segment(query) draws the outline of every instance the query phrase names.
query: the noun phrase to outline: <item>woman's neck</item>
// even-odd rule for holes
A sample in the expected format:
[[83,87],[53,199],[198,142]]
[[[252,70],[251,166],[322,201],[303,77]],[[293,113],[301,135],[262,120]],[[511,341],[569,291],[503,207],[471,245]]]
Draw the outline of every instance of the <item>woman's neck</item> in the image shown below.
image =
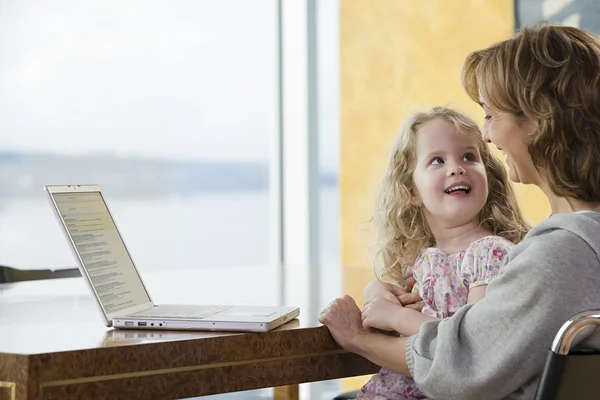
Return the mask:
[[468,247],[470,243],[483,237],[493,234],[480,226],[479,220],[475,219],[465,224],[454,226],[444,226],[440,224],[429,224],[431,230],[435,240],[435,247],[447,253],[454,254]]
[[548,199],[553,214],[565,214],[580,211],[593,211],[600,212],[600,204],[587,202],[566,197],[559,197],[549,188],[548,184],[544,182],[544,183],[538,186],[544,193]]
[[559,197],[553,194],[550,195],[546,194],[548,198],[551,208],[552,214],[571,213],[575,211],[572,207],[572,205],[567,198]]

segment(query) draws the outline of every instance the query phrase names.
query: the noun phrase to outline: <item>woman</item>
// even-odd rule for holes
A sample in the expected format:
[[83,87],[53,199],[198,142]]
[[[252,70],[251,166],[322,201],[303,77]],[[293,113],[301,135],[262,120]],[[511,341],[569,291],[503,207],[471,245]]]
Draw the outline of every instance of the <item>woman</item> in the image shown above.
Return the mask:
[[[474,399],[530,399],[534,395],[548,348],[561,325],[575,314],[587,309],[600,308],[600,134],[600,45],[592,35],[575,28],[551,26],[528,27],[510,39],[469,55],[463,69],[463,83],[471,98],[482,105],[485,112],[484,139],[506,153],[512,181],[539,186],[549,200],[553,215],[532,229],[523,241],[510,253],[502,274],[488,286],[486,297],[475,304],[464,306],[448,319],[425,323],[416,336],[400,338],[374,333],[363,328],[361,311],[350,296],[335,300],[321,315],[321,322],[327,325],[333,337],[342,347],[359,354],[384,367],[413,377],[423,393],[429,398]],[[579,344],[600,348],[600,339],[592,335]]]

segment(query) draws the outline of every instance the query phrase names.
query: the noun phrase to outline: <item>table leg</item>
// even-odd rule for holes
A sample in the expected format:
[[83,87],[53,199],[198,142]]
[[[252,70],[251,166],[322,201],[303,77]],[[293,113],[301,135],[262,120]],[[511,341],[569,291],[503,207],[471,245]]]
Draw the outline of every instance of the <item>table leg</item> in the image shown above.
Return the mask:
[[274,400],[299,400],[299,385],[290,385],[288,386],[274,387]]

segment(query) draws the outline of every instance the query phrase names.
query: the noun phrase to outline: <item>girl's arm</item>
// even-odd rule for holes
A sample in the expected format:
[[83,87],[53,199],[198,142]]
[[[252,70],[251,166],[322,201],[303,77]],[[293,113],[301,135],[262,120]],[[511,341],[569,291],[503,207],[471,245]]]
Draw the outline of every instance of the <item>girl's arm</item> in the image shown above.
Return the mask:
[[365,306],[378,298],[383,298],[398,303],[400,302],[396,296],[392,291],[392,286],[388,284],[385,284],[376,279],[367,284],[364,289],[363,293],[364,301]]
[[487,285],[482,285],[473,288],[469,291],[467,303],[469,304],[478,302],[479,301],[484,298],[486,293]]
[[476,303],[485,297],[487,288],[489,282],[499,275],[505,258],[514,245],[506,239],[495,237],[488,240],[480,241],[477,246],[473,249],[474,254],[473,258],[474,262],[468,266],[468,270],[472,279],[469,285],[469,292],[467,302],[469,304]]
[[[423,323],[438,320],[441,318],[434,318],[407,308],[404,308],[398,312],[398,322],[395,330],[403,335],[410,336],[419,333],[420,328]],[[473,287],[469,292],[467,302],[469,304],[478,302],[485,297],[486,293],[487,285],[479,285],[481,286]]]
[[413,287],[416,283],[414,277],[410,276],[406,281],[406,285],[403,287],[382,283],[376,279],[368,283],[365,287],[363,293],[364,301],[364,305],[369,303],[378,298],[382,298],[390,300],[394,302],[399,302],[404,306],[415,309],[419,312],[423,307],[423,302],[418,292],[411,293]]
[[[397,322],[394,330],[405,336],[410,336],[419,333],[420,328],[423,323],[442,319],[440,318],[434,318],[408,308],[403,308],[397,311]],[[487,285],[483,285],[472,288],[469,292],[467,300],[468,304],[475,303],[484,298],[486,294]]]
[[420,312],[409,308],[403,308],[398,311],[398,318],[396,322],[395,330],[399,333],[406,336],[410,336],[418,333],[422,324],[426,322],[435,321],[441,319],[439,318],[431,317]]
[[364,329],[374,328],[386,331],[395,331],[403,335],[409,336],[418,333],[420,328],[423,323],[436,320],[438,318],[433,318],[413,309],[403,307],[400,303],[381,298],[377,298],[364,306],[361,315]]

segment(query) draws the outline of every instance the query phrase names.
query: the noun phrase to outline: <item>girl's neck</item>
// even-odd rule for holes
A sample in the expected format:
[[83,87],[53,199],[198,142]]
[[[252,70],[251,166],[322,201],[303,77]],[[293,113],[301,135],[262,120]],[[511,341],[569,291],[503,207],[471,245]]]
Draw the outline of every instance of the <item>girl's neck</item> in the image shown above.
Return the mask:
[[468,247],[472,242],[493,233],[480,226],[479,220],[475,219],[465,224],[454,226],[441,226],[443,225],[433,226],[429,224],[435,240],[435,247],[447,253],[452,254],[456,253]]

